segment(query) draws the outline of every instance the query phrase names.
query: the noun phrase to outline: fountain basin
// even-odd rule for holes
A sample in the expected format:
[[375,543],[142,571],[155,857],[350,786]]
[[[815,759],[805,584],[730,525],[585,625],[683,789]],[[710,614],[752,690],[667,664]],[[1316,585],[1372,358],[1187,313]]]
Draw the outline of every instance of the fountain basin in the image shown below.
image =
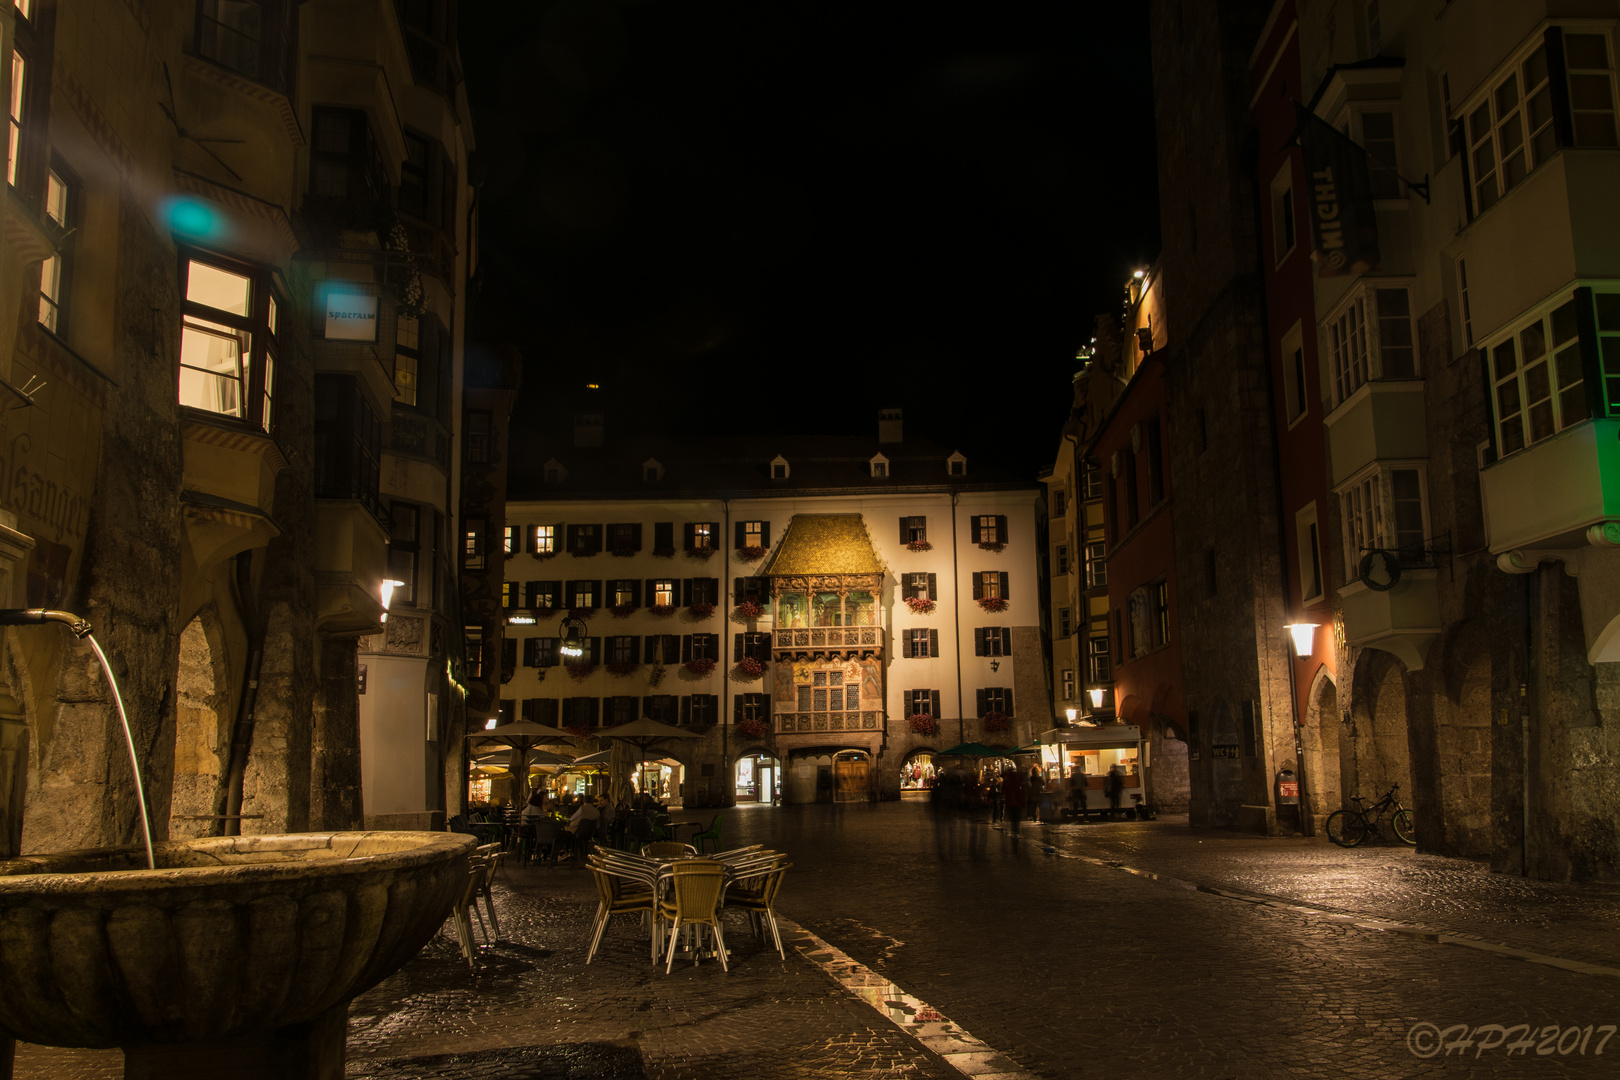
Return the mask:
[[311,1024],[340,1041],[348,1002],[403,966],[438,930],[465,886],[474,838],[450,833],[349,832],[195,839],[154,845],[157,870],[146,870],[144,848],[86,850],[0,861],[0,1029],[27,1042],[64,1047],[123,1047],[132,1062],[131,1048],[159,1044],[249,1045],[257,1038],[281,1039]]

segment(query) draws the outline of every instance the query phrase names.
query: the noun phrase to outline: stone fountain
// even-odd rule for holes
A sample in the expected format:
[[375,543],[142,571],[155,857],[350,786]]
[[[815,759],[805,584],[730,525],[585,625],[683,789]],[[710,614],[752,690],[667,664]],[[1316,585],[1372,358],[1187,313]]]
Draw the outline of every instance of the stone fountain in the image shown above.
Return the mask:
[[[236,1080],[343,1080],[348,1002],[403,966],[437,931],[466,887],[473,836],[426,832],[351,832],[215,837],[153,843],[134,741],[117,683],[87,620],[68,612],[44,609],[0,609],[0,625],[60,624],[91,645],[112,690],[127,746],[141,814],[142,847],[72,851],[0,861],[0,1035],[46,1046],[124,1049],[126,1078],[177,1080],[229,1076]],[[0,1072],[10,1077],[8,1053]]]
[[231,1077],[235,1080],[342,1080],[348,1003],[407,962],[439,928],[465,885],[473,837],[446,833],[355,832],[248,837],[215,837],[154,845],[156,869],[147,869],[144,848],[100,849],[0,861],[0,1027],[22,1041],[65,1047],[122,1047],[128,1078]]

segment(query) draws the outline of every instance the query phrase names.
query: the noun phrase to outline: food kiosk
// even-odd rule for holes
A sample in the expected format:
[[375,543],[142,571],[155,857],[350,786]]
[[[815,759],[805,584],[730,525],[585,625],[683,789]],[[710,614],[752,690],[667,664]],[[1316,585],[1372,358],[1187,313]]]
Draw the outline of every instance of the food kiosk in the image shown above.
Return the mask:
[[1104,782],[1111,768],[1118,766],[1124,773],[1124,785],[1118,805],[1132,816],[1139,801],[1146,801],[1145,770],[1148,766],[1146,746],[1137,725],[1110,723],[1096,726],[1076,725],[1054,728],[1042,734],[1043,760],[1049,772],[1061,770],[1070,810],[1105,810],[1110,806]]

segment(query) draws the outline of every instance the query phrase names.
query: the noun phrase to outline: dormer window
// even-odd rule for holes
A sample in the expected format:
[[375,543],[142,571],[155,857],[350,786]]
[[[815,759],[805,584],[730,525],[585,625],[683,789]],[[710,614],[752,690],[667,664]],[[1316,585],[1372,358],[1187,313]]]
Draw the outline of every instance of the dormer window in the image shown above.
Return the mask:
[[779,455],[770,463],[771,475],[771,480],[785,480],[789,478],[790,474],[790,469],[789,464],[785,458]]
[[560,462],[555,459],[551,459],[544,464],[544,482],[548,485],[560,484],[566,477],[567,471]]
[[664,467],[655,458],[650,458],[642,464],[643,482],[648,483],[655,483],[660,481],[664,474]]
[[889,474],[889,460],[880,453],[873,456],[869,461],[870,475],[874,478],[887,478]]
[[966,459],[964,455],[959,452],[955,452],[947,459],[948,475],[956,477],[966,476]]

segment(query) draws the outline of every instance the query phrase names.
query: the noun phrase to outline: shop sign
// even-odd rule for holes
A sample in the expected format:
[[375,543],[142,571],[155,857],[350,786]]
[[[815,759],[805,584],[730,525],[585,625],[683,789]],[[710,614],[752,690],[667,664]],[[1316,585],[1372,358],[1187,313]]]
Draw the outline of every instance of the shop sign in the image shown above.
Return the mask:
[[332,290],[326,293],[325,323],[323,334],[325,340],[375,343],[377,338],[378,296],[349,293]]

